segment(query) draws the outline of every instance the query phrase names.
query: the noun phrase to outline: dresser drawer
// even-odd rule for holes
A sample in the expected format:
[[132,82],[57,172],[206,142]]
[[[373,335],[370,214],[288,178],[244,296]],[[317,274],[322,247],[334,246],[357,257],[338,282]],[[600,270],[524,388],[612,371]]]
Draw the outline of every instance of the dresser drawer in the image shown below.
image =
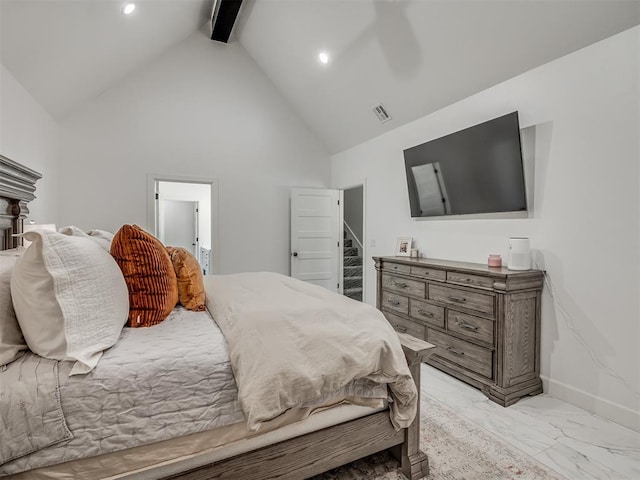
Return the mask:
[[382,297],[381,308],[388,309],[399,312],[404,314],[408,314],[408,305],[409,301],[407,297],[395,294],[386,291],[382,291]]
[[425,298],[425,283],[420,281],[410,280],[387,274],[383,274],[382,279],[382,283],[383,289],[393,290],[405,294]]
[[492,378],[493,374],[493,351],[473,344],[438,331],[427,328],[427,341],[438,346],[434,354],[446,359],[455,364],[488,378]]
[[409,320],[391,313],[387,311],[383,311],[384,314],[388,321],[393,327],[398,332],[406,333],[422,340],[426,339],[426,328],[423,324]]
[[447,304],[493,315],[494,313],[494,296],[492,295],[472,292],[447,286],[431,284],[429,287],[429,299]]
[[424,267],[411,266],[411,274],[422,278],[439,281],[446,281],[446,272],[442,270],[433,269]]
[[385,271],[393,272],[398,273],[409,274],[411,270],[411,266],[410,265],[391,263],[384,262],[381,268]]
[[463,273],[455,272],[447,272],[446,276],[447,282],[455,283],[464,285],[468,285],[474,287],[493,288],[493,284],[494,282],[492,278],[482,276]]
[[437,327],[444,328],[445,325],[444,308],[424,302],[410,299],[410,316],[416,319]]
[[453,310],[447,310],[447,330],[455,332],[468,338],[476,340],[487,344],[493,347],[494,337],[494,321],[478,317]]

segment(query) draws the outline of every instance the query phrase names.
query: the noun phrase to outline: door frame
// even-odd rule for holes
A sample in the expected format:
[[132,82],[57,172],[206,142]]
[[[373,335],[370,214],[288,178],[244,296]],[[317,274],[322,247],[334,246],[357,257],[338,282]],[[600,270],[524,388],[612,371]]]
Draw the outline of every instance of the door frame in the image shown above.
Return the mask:
[[[361,182],[350,184],[343,187],[339,187],[339,190],[344,193],[345,190],[354,189],[352,188],[362,187],[363,193],[362,192],[363,197],[362,228],[362,244],[363,250],[362,255],[363,259],[362,272],[362,287],[363,291],[362,296],[362,302],[367,304],[366,300],[367,268],[367,253],[368,249],[366,240],[367,234],[366,228],[367,224],[366,220],[367,216],[367,193],[366,176]],[[340,281],[341,285],[344,284],[344,266],[341,264],[340,275]],[[344,218],[342,215],[341,222],[341,229],[344,230]],[[344,201],[342,200],[343,205],[342,212],[344,209]]]
[[169,174],[147,173],[147,229],[157,237],[158,233],[157,227],[158,215],[155,202],[156,186],[157,182],[193,183],[198,184],[207,184],[210,186],[211,230],[210,234],[211,242],[211,255],[214,261],[209,260],[209,273],[214,274],[219,274],[220,249],[219,234],[219,182],[218,178]]

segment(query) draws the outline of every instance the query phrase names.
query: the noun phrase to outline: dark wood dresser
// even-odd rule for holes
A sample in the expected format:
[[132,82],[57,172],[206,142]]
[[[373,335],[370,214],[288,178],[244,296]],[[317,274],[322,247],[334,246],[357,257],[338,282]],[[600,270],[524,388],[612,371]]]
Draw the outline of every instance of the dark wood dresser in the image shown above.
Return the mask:
[[436,345],[436,349],[426,362],[431,365],[481,389],[491,400],[503,406],[512,405],[523,396],[542,393],[542,385],[539,375],[540,355],[540,306],[544,272],[538,270],[516,271],[479,264],[421,258],[397,257],[374,257],[377,273],[377,306],[397,331],[407,333]]

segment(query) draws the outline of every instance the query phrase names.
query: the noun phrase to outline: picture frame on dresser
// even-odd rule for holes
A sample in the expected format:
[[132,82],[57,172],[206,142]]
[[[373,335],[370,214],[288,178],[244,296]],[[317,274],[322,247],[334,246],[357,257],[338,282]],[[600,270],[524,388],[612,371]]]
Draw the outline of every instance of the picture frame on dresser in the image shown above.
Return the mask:
[[410,256],[412,244],[412,237],[398,237],[396,243],[395,256],[406,256],[406,257]]
[[543,272],[539,270],[513,271],[503,267],[491,267],[481,264],[422,258],[374,257],[377,274],[377,307],[398,332],[407,333],[437,346],[426,363],[480,389],[489,399],[503,406],[509,406],[524,396],[542,393],[542,383],[540,377],[540,319]]

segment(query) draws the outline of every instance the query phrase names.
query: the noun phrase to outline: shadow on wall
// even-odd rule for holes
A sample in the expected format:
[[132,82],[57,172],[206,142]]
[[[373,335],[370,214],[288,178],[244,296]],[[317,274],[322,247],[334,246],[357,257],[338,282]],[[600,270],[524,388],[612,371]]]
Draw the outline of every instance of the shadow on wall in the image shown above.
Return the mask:
[[545,200],[544,195],[541,194],[547,183],[548,168],[551,156],[551,148],[553,137],[554,126],[553,121],[549,121],[535,125],[535,142],[537,186],[533,189],[539,189],[537,197],[542,202],[535,206],[534,217],[539,216],[539,212],[543,210],[543,204]]
[[536,205],[536,198],[540,201],[544,202],[544,196],[539,189],[543,189],[546,184],[546,177],[548,169],[551,147],[553,128],[553,121],[543,123],[534,125],[521,129],[521,134],[523,165],[527,200],[528,218],[539,218],[542,210],[542,205]]

